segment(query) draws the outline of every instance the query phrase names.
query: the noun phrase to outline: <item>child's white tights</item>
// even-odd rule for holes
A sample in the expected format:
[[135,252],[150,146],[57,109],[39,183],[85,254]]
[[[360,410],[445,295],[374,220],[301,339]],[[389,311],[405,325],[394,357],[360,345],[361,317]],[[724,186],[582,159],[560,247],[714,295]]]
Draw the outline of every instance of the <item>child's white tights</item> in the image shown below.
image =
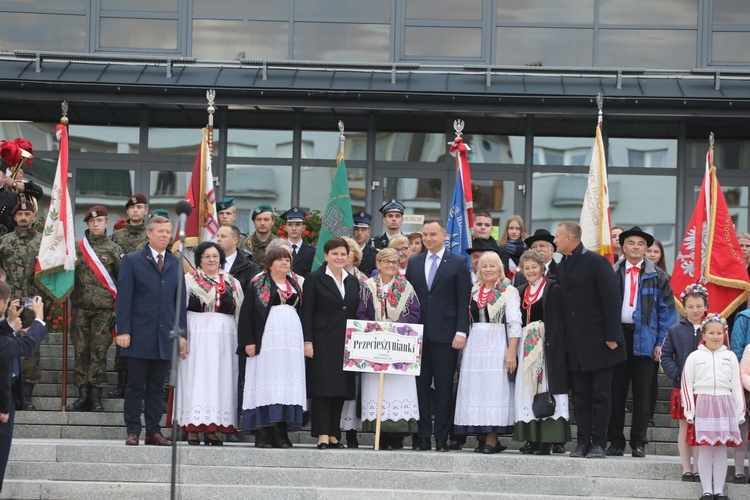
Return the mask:
[[722,494],[723,492],[728,465],[727,462],[727,446],[699,446],[698,467],[703,493],[718,494]]

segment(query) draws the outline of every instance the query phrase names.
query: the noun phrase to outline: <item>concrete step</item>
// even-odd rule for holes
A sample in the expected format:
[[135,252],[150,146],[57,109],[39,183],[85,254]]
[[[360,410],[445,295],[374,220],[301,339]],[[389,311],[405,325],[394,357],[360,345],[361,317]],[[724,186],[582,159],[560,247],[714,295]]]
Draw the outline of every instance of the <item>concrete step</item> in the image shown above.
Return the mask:
[[[378,452],[361,448],[354,450],[318,450],[312,445],[299,445],[290,450],[258,449],[248,445],[231,443],[220,447],[178,445],[178,469],[179,498],[340,498],[370,494],[382,498],[526,498],[673,499],[696,498],[700,495],[700,484],[680,482],[681,468],[678,457],[650,456],[642,460],[626,457],[601,460],[572,459],[566,456],[533,457],[510,451],[491,456],[464,451],[447,453],[402,451]],[[169,492],[171,448],[145,446],[131,447],[107,441],[76,442],[48,440],[15,439],[1,498],[165,498]],[[750,486],[729,484],[725,490],[731,498],[747,498]]]

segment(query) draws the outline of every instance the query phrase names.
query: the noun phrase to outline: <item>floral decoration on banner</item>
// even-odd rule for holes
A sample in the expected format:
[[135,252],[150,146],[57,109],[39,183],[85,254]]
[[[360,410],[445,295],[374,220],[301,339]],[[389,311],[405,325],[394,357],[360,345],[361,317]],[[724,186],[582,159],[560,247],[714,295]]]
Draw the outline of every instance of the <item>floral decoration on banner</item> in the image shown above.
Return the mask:
[[[319,237],[322,224],[322,217],[319,210],[312,210],[305,216],[305,228],[302,234],[302,239],[306,244],[315,245]],[[274,225],[272,229],[273,233],[282,238],[287,238],[287,233],[285,223],[281,216],[284,212],[278,209],[275,209]]]
[[[392,333],[407,336],[419,336],[420,333],[407,324],[384,322],[354,322],[356,328],[347,328],[345,336],[344,365],[351,367],[355,366],[362,370],[368,366],[375,372],[391,373],[399,371],[405,372],[410,370],[419,370],[421,367],[421,359],[418,357],[416,362],[411,364],[407,363],[378,363],[367,360],[351,358],[348,346],[353,334],[358,332],[363,333],[371,333],[375,332]],[[418,341],[418,349],[421,353],[422,345],[422,341]]]

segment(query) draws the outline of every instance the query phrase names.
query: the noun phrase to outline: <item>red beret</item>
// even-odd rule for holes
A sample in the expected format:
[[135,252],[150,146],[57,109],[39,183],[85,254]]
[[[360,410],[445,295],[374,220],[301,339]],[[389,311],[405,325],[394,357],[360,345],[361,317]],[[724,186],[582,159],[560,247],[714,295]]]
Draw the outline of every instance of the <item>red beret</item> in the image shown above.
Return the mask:
[[11,212],[11,216],[15,215],[18,211],[22,210],[27,211],[36,212],[34,205],[30,201],[24,200],[20,200],[14,207]]
[[84,217],[84,222],[88,222],[88,220],[94,217],[102,217],[100,216],[108,217],[107,208],[101,205],[97,205],[91,207],[86,213]]
[[141,194],[136,193],[129,197],[127,203],[126,201],[125,207],[126,209],[133,205],[138,204],[143,204],[148,205],[148,202],[145,196]]

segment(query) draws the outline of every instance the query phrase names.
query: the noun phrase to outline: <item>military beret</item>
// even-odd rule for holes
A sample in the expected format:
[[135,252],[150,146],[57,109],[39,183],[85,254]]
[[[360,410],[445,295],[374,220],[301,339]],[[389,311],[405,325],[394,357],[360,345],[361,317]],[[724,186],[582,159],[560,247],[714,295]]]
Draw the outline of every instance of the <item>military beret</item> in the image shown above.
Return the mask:
[[95,205],[90,208],[84,215],[84,222],[88,222],[89,219],[96,217],[107,217],[108,213],[106,207],[99,205]]
[[150,219],[156,216],[160,216],[162,217],[169,218],[169,216],[168,212],[164,209],[157,209],[153,211],[152,211],[148,218]]
[[389,212],[398,212],[402,214],[405,212],[405,206],[396,200],[392,198],[384,203],[379,210],[383,215]]
[[353,214],[353,219],[354,227],[365,227],[369,228],[371,225],[372,217],[368,212],[361,211]]
[[26,200],[20,200],[14,207],[11,212],[11,216],[15,215],[20,210],[36,212],[34,205],[30,202]]
[[226,197],[216,202],[216,206],[217,212],[220,211],[226,210],[234,206],[234,198],[232,197]]
[[295,206],[280,216],[286,222],[304,222],[307,213]]
[[268,204],[267,203],[263,203],[255,208],[252,213],[251,219],[254,221],[257,215],[261,215],[260,214],[265,212],[269,212],[273,213],[274,211],[272,207]]
[[148,202],[145,196],[141,194],[133,194],[132,196],[128,198],[128,200],[125,205],[126,209],[136,204],[141,204],[148,205]]

